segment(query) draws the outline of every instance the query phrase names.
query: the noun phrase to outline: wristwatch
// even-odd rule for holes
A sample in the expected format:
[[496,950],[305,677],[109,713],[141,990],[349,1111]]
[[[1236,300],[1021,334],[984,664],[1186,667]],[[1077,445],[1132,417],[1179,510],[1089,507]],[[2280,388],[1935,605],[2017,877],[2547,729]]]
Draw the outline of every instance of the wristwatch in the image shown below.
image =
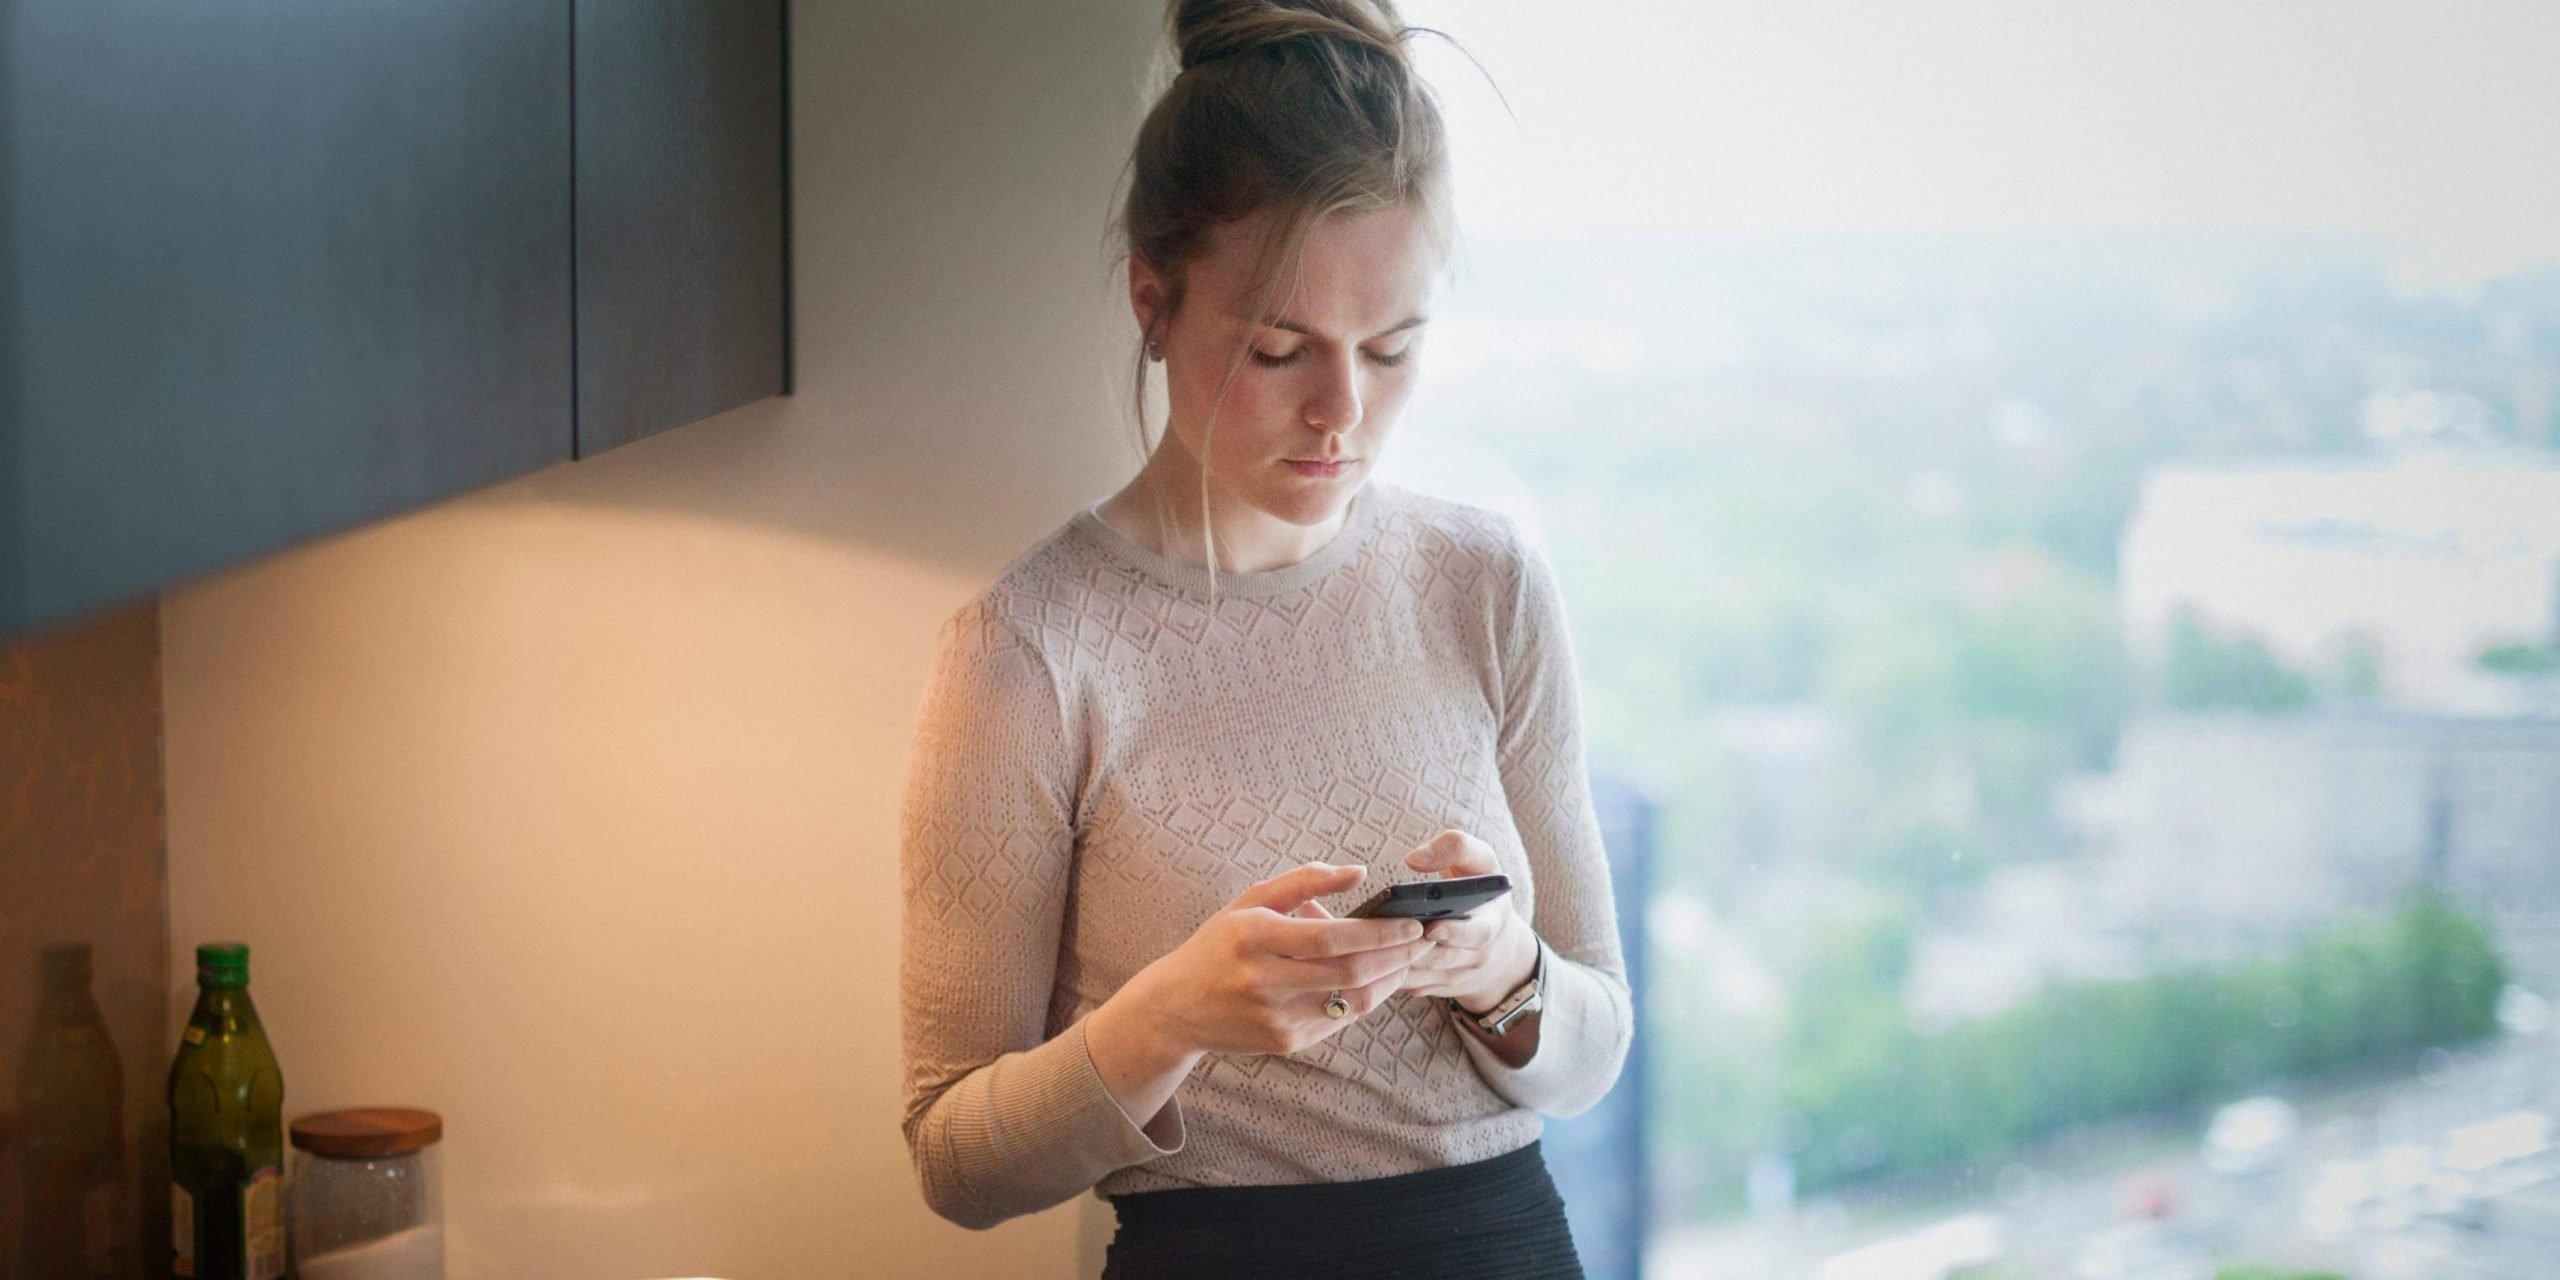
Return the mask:
[[1447,999],[1448,1009],[1456,1016],[1472,1024],[1487,1037],[1500,1038],[1520,1018],[1543,1007],[1542,987],[1546,949],[1542,939],[1537,939],[1537,959],[1530,977],[1494,1007],[1481,1015],[1470,1011],[1454,998]]

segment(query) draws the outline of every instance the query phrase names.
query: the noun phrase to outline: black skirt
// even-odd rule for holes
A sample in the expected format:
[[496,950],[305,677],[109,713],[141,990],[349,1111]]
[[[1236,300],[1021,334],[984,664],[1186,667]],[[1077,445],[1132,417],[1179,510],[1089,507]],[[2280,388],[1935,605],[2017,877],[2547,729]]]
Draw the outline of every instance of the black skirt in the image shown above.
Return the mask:
[[1299,1185],[1184,1189],[1123,1195],[1111,1199],[1119,1225],[1107,1253],[1102,1280],[1257,1280],[1466,1277],[1470,1280],[1580,1280],[1582,1273],[1559,1197],[1535,1144],[1477,1163],[1374,1179]]

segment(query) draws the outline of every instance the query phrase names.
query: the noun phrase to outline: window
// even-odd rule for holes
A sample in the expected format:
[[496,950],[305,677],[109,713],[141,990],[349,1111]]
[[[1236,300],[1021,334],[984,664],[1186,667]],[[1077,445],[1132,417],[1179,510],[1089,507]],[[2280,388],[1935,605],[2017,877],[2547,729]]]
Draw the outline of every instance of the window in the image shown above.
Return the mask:
[[[2560,1049],[2548,1003],[2560,989],[2560,188],[2547,68],[2560,63],[2560,10],[2491,4],[1783,5],[1407,0],[1407,20],[1452,32],[1489,70],[1517,123],[1465,57],[1424,46],[1456,143],[1464,259],[1429,337],[1422,388],[1387,462],[1391,479],[1518,512],[1544,541],[1568,594],[1612,852],[1642,903],[1627,922],[1645,1014],[1627,1113],[1556,1124],[1551,1140],[1594,1276],[1908,1278],[2529,1275],[2560,1253]],[[1616,1158],[1641,1178],[1574,1180]]]

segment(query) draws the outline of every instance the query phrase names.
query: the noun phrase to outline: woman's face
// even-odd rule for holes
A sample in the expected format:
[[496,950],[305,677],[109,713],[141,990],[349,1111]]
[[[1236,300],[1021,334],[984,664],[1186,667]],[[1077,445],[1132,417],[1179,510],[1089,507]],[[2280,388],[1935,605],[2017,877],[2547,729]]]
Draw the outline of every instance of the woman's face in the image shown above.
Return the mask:
[[[1189,270],[1187,293],[1160,337],[1170,400],[1169,439],[1206,471],[1222,521],[1239,503],[1297,526],[1319,525],[1338,514],[1372,467],[1415,382],[1425,312],[1438,264],[1421,216],[1408,206],[1319,218],[1305,232],[1301,269],[1293,276],[1286,263],[1266,302],[1255,276],[1268,214],[1215,228]],[[1131,264],[1132,300],[1142,332],[1165,296],[1164,280],[1140,262]]]

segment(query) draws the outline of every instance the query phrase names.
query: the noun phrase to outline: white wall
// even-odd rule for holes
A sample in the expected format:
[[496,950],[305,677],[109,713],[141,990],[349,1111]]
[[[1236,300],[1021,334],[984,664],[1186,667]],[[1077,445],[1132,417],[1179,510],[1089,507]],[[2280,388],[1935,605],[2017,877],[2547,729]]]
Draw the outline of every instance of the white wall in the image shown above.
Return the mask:
[[1068,1276],[1090,1271],[1107,1215],[1091,1200],[979,1235],[946,1225],[922,1208],[898,1133],[895,819],[900,767],[936,624],[1022,547],[1124,478],[1136,461],[1117,376],[1133,340],[1107,271],[1102,228],[1160,10],[1153,1],[950,6],[809,1],[792,6],[797,394],[327,541],[170,593],[164,620],[174,1028],[192,994],[193,944],[234,937],[253,944],[253,989],[285,1066],[288,1115],[351,1104],[414,1104],[442,1111],[453,1278]]

